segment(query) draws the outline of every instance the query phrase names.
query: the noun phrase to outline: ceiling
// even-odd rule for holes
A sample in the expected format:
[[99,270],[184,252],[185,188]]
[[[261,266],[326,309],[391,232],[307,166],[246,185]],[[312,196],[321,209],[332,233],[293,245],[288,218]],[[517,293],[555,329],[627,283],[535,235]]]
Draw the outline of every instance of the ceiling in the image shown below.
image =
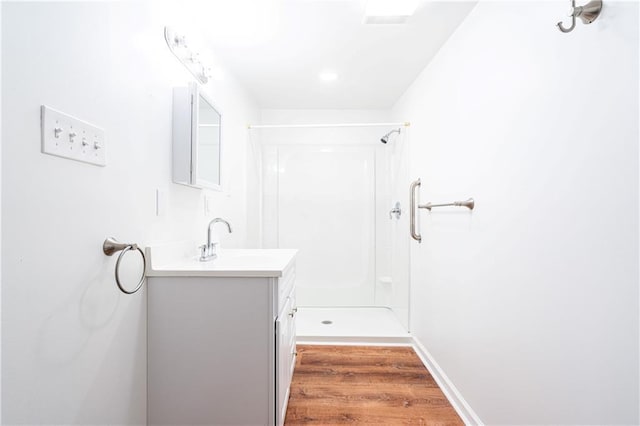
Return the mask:
[[[246,88],[262,108],[303,109],[333,108],[338,109],[370,109],[391,107],[429,62],[474,6],[476,2],[460,1],[423,1],[414,14],[403,25],[362,25],[365,0],[214,0],[202,4],[197,16],[189,19],[189,32],[194,30],[194,22],[199,22],[199,31],[205,45],[212,49],[215,59],[224,71],[233,74]],[[334,81],[321,81],[318,76],[322,71],[333,71],[339,77]]]

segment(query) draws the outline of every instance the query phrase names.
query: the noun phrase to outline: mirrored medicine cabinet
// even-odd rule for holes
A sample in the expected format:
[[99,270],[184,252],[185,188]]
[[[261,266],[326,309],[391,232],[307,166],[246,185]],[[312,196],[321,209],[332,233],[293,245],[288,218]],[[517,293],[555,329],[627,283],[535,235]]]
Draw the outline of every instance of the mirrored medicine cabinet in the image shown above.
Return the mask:
[[173,182],[197,188],[206,188],[221,191],[221,114],[209,97],[198,84],[192,83],[186,87],[176,87],[173,91]]

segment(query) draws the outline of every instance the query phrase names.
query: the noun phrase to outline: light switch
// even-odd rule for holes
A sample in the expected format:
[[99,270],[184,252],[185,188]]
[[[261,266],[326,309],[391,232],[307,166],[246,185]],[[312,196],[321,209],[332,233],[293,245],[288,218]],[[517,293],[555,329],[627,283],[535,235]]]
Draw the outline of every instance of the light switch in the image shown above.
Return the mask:
[[155,203],[156,211],[156,216],[159,217],[163,217],[166,207],[166,194],[164,190],[160,189],[156,189],[155,196],[156,194],[156,205]]
[[105,131],[91,124],[43,105],[41,111],[42,152],[48,154],[101,166],[106,166]]
[[214,202],[213,197],[209,196],[210,195],[205,195],[204,198],[204,212],[205,216],[207,216],[211,215],[214,208]]

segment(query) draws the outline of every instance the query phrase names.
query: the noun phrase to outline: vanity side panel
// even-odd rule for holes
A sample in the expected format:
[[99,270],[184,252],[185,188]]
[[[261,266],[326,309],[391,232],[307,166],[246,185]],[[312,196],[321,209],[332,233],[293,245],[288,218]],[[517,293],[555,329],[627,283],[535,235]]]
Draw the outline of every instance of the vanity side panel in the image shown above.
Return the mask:
[[177,424],[224,424],[228,425],[273,424],[271,391],[273,359],[269,352],[273,352],[273,325],[271,305],[273,297],[273,286],[268,278],[190,278],[158,277],[149,279],[148,292],[148,421],[150,425]]

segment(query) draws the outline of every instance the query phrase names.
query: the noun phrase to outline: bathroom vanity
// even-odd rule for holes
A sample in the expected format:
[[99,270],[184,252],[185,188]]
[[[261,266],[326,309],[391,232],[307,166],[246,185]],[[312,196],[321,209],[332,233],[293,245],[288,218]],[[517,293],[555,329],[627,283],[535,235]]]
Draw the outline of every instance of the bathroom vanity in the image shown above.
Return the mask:
[[191,244],[182,248],[156,247],[147,248],[148,268],[148,425],[173,424],[282,425],[285,417],[291,379],[295,363],[295,250],[222,250],[213,262],[199,262]]

